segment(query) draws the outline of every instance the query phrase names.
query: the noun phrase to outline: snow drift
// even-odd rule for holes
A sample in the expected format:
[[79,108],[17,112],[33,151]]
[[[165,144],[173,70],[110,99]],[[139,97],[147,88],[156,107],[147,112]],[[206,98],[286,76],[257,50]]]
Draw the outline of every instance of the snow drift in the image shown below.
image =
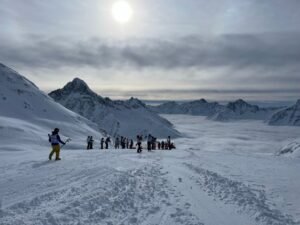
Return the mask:
[[[35,145],[41,146],[44,142],[47,146],[47,133],[50,133],[53,128],[59,127],[61,130],[62,137],[66,136],[70,137],[77,136],[76,140],[73,140],[71,145],[74,149],[76,143],[77,147],[84,145],[87,134],[88,135],[99,136],[98,127],[96,124],[65,108],[51,99],[49,96],[41,91],[30,81],[15,71],[0,63],[0,100],[1,104],[0,111],[0,133],[1,145],[0,149],[6,150],[10,150],[10,144],[18,142],[18,150],[27,149],[26,144],[32,147]],[[13,150],[17,150],[15,146]]]
[[286,156],[296,158],[300,158],[300,139],[297,139],[287,144],[280,149],[277,154],[279,156]]
[[104,98],[92,91],[84,81],[76,77],[72,82],[67,83],[62,89],[55,90],[49,94],[53,99],[67,108],[93,121],[106,130],[111,135],[115,137],[119,135],[134,138],[137,134],[141,134],[145,135],[149,133],[157,137],[164,138],[168,136],[179,137],[180,133],[174,129],[172,124],[170,122],[148,109],[147,106],[138,99],[132,98],[126,101],[114,101],[108,98]]

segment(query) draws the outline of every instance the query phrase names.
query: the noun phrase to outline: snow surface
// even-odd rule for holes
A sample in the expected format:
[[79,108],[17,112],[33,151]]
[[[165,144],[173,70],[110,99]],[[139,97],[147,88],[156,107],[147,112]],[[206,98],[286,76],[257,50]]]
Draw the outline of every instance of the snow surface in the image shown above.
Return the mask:
[[[48,161],[49,147],[45,147],[46,141],[38,146],[12,142],[7,146],[12,150],[23,146],[26,151],[5,151],[0,149],[1,162],[0,167],[0,225],[42,224],[102,224],[177,225],[254,225],[258,224],[279,225],[300,224],[300,158],[276,156],[281,147],[296,140],[300,135],[299,127],[280,127],[268,126],[261,121],[244,121],[224,123],[207,120],[201,116],[177,115],[165,115],[185,137],[174,140],[177,146],[177,150],[145,152],[138,154],[133,150],[102,150],[82,151],[62,150],[62,162]],[[21,124],[22,129],[27,129],[25,125]],[[96,147],[100,147],[98,141]]]
[[[51,99],[48,95],[41,91],[31,82],[24,77],[13,70],[0,63],[0,137],[1,143],[0,150],[12,151],[21,150],[28,150],[27,148],[36,148],[32,145],[40,146],[48,138],[47,134],[51,132],[55,127],[59,127],[64,134],[63,139],[73,136],[77,137],[68,147],[76,148],[74,147],[82,148],[82,144],[88,135],[101,136],[97,125],[75,113],[65,108]],[[17,145],[11,148],[11,143],[15,143],[18,142],[29,145],[25,148],[24,145]]]
[[138,99],[132,98],[126,101],[113,101],[108,98],[103,98],[92,91],[84,81],[76,77],[73,81],[68,83],[61,89],[54,91],[49,94],[53,99],[67,108],[98,124],[102,128],[110,135],[115,136],[123,136],[133,138],[138,134],[148,135],[149,133],[156,137],[165,138],[169,136],[175,137],[179,137],[180,133],[174,129],[171,123],[157,114],[148,109],[147,106]]

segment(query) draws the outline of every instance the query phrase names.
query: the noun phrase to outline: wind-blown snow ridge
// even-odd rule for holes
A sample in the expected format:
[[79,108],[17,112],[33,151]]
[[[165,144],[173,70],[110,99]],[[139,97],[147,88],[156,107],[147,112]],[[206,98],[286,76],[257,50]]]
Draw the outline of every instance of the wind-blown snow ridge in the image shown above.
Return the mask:
[[86,83],[78,78],[76,78],[71,82],[67,83],[63,88],[52,92],[49,94],[53,99],[67,108],[93,121],[106,130],[109,135],[116,136],[122,136],[134,138],[137,134],[141,134],[145,135],[150,133],[157,137],[165,138],[168,136],[176,137],[181,136],[179,132],[175,130],[170,122],[148,109],[146,105],[136,98],[132,98],[126,101],[113,101],[108,98],[104,98],[95,93],[88,87]]
[[297,139],[287,144],[281,148],[277,154],[279,156],[296,157],[300,158],[300,139]]
[[228,203],[236,204],[242,209],[246,211],[251,211],[255,213],[254,215],[256,220],[265,223],[263,224],[293,225],[300,224],[293,221],[291,216],[282,214],[279,210],[273,209],[267,204],[267,199],[264,190],[255,190],[238,181],[234,181],[220,175],[214,172],[186,163],[185,164],[188,168],[196,172],[199,176],[197,181],[201,188],[210,194],[214,195],[217,198]]

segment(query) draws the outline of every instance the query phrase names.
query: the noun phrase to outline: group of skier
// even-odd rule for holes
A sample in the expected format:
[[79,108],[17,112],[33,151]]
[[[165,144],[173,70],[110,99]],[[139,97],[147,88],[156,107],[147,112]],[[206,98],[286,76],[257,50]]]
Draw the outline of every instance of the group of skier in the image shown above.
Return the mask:
[[[108,138],[101,138],[100,143],[100,149],[108,149],[109,145],[109,143],[111,143],[110,137],[106,137]],[[93,149],[94,139],[93,141],[93,136],[88,136],[87,139],[87,150]]]
[[[158,149],[159,150],[171,150],[176,148],[173,142],[171,142],[171,138],[169,135],[166,141],[162,140],[163,141],[158,141],[156,137],[155,137],[150,134],[144,138],[147,139],[147,150],[149,151]],[[137,144],[136,142],[137,149],[137,153],[141,153],[142,151],[142,146],[143,136],[141,135],[137,135]]]
[[[114,148],[117,149],[121,149],[119,148],[126,149],[137,149],[137,153],[141,153],[142,149],[143,135],[137,135],[136,140],[136,144],[134,147],[134,143],[133,139],[130,139],[122,136],[115,139]],[[158,141],[156,140],[158,139],[150,134],[144,137],[147,141],[147,150],[149,151],[158,149],[159,150],[170,150],[175,148],[175,144],[171,142],[171,138],[169,135],[166,141]],[[60,155],[60,148],[61,150],[60,144],[64,145],[71,139],[67,139],[64,143],[61,139],[58,133],[59,133],[59,129],[55,128],[52,133],[53,134],[48,134],[49,140],[50,144],[51,142],[52,149],[51,153],[49,155],[49,160],[51,160],[54,153],[56,154],[55,160],[61,160]],[[108,149],[111,142],[110,136],[105,138],[103,136],[100,141],[100,149]],[[87,148],[88,150],[93,149],[94,141],[93,136],[88,136],[87,139]]]
[[87,150],[92,149],[93,149],[94,139],[93,141],[93,136],[88,136],[87,139]]
[[108,149],[109,147],[109,143],[111,143],[110,137],[105,137],[107,138],[101,138],[100,143],[100,149],[105,149],[103,148]]
[[147,138],[147,147],[148,151],[153,150],[157,150],[155,149],[162,150],[169,150],[174,149],[176,148],[173,142],[171,142],[171,138],[169,135],[166,141],[162,140],[161,142],[156,140],[158,139],[154,137],[150,134],[149,134]]
[[133,147],[134,143],[133,140],[126,137],[121,136],[120,139],[118,136],[115,140],[115,149],[120,149],[118,148],[127,149],[134,149],[134,145]]
[[[134,142],[133,139],[130,139],[126,137],[120,136],[122,137],[116,137],[114,144],[114,148],[117,149],[134,149],[136,148],[139,154],[142,150],[142,146],[143,136],[141,135],[137,135],[136,139],[136,143],[134,146]],[[157,138],[150,134],[144,137],[147,141],[147,150],[149,151],[158,149],[159,150],[170,150],[175,148],[175,146],[171,141],[171,140],[170,136],[168,136],[167,140],[158,141]],[[108,149],[111,142],[110,136],[105,138],[101,138],[100,143],[100,149]],[[94,144],[93,136],[88,136],[87,141],[87,149],[93,149],[93,142]]]

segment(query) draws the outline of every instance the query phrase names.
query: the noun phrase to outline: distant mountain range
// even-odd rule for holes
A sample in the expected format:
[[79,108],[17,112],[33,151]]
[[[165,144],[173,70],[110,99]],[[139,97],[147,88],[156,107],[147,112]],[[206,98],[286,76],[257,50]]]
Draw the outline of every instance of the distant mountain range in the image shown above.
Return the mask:
[[262,120],[266,121],[269,125],[287,125],[298,126],[300,123],[300,101],[298,100],[297,104],[291,107],[264,107],[264,108],[254,105],[248,103],[241,99],[239,99],[233,102],[230,102],[226,105],[222,105],[216,102],[209,102],[204,99],[200,99],[200,100],[183,103],[180,104],[174,101],[167,102],[156,106],[149,106],[152,110],[158,113],[163,114],[183,114],[205,116],[207,117],[207,119],[218,121],[230,121],[247,119],[256,120]]
[[149,109],[145,104],[136,98],[132,98],[126,101],[114,101],[108,98],[104,98],[92,91],[84,81],[76,77],[74,80],[68,83],[61,89],[56,90],[48,94],[53,98],[53,99],[62,105],[71,110],[98,124],[102,128],[107,131],[108,134],[115,136],[119,135],[133,138],[138,134],[146,135],[150,133],[154,136],[161,138],[165,138],[169,135],[173,137],[179,137],[180,133],[174,129],[172,124],[168,121]]
[[152,110],[158,113],[165,114],[185,114],[194,115],[209,116],[217,112],[223,108],[224,107],[215,102],[210,103],[208,102],[204,99],[200,99],[200,100],[193,101],[185,103],[180,104],[174,101],[167,102],[157,106],[149,106]]
[[250,104],[241,99],[240,99],[233,102],[230,102],[215,113],[209,116],[208,119],[214,120],[217,121],[225,121],[240,120],[244,119],[261,120],[266,120],[279,108],[260,108],[259,106]]

